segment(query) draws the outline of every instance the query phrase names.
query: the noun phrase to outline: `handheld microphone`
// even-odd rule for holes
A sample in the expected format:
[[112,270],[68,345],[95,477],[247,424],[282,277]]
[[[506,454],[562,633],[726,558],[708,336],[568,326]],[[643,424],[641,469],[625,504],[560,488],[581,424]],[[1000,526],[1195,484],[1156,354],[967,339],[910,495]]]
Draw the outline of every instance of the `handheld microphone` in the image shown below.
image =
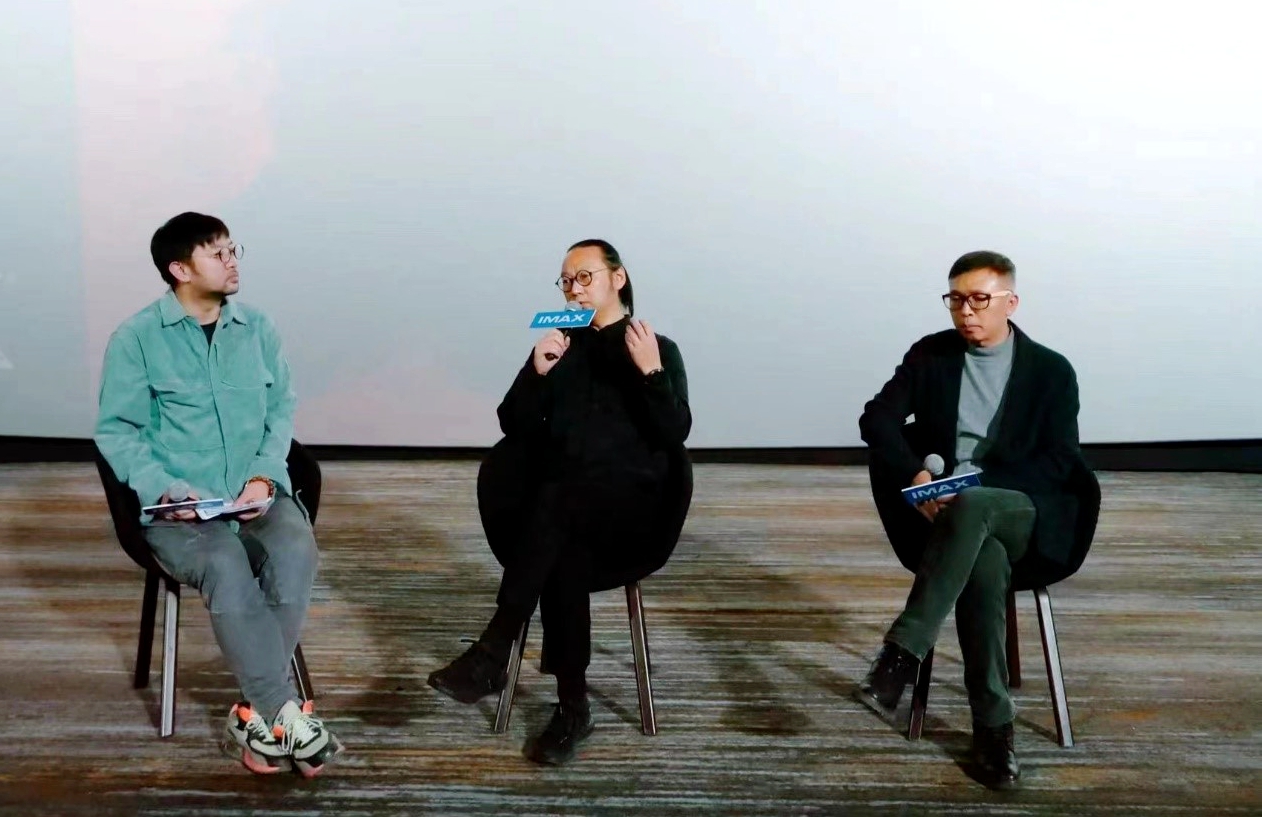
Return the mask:
[[[531,328],[550,326],[558,329],[562,335],[569,337],[569,331],[576,327],[591,326],[592,318],[596,317],[596,309],[585,309],[576,301],[567,301],[562,312],[539,312],[530,323]],[[557,352],[544,352],[544,360],[557,360]]]
[[171,502],[181,502],[187,500],[192,489],[185,480],[180,479],[174,482],[171,486],[168,492],[168,497]]
[[946,467],[942,456],[930,453],[923,461],[924,469],[929,472],[934,479],[927,483],[901,489],[902,494],[908,503],[914,506],[926,501],[956,494],[967,488],[981,486],[980,478],[976,471],[954,476],[940,477]]

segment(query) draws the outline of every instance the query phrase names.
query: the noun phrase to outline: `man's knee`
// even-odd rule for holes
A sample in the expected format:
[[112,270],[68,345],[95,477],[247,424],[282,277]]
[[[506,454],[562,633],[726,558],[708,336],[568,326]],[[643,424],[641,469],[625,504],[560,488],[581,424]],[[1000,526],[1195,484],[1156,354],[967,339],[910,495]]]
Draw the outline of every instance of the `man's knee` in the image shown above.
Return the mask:
[[319,549],[315,543],[315,534],[297,505],[288,502],[273,509],[282,511],[277,518],[269,520],[270,525],[256,534],[267,558],[261,572],[270,597],[279,604],[291,601],[299,601],[308,596],[319,564]]
[[313,537],[308,533],[306,537],[296,536],[281,543],[275,543],[269,550],[268,560],[263,572],[264,583],[269,598],[274,604],[303,603],[309,596],[318,566],[318,553]]
[[208,610],[214,615],[247,611],[256,602],[259,592],[257,580],[253,573],[248,555],[240,542],[231,543],[225,542],[206,550],[200,564],[201,569],[192,583],[200,592]]
[[979,487],[973,487],[962,491],[951,500],[949,507],[952,515],[958,518],[985,518],[994,507],[996,498],[991,489]]

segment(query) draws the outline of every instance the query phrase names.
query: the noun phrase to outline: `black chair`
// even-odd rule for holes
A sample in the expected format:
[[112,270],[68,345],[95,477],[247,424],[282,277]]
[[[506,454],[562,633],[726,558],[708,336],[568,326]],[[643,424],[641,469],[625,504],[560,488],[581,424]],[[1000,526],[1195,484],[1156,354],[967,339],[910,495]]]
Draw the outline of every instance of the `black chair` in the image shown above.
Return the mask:
[[[121,482],[98,449],[95,458],[118,540],[127,555],[146,572],[134,682],[135,689],[148,688],[159,584],[165,588],[163,657],[160,732],[161,737],[170,737],[174,732],[175,694],[180,596],[180,583],[169,575],[156,560],[143,535],[140,501],[135,492]],[[319,464],[309,452],[295,440],[291,445],[287,463],[295,497],[299,499],[314,524],[319,504],[322,480]],[[291,660],[293,675],[304,701],[313,698],[314,692],[302,652],[298,645]]]
[[[634,575],[604,577],[607,581],[588,590],[594,593],[622,587],[626,595],[639,702],[642,732],[648,736],[657,735],[657,723],[652,692],[651,663],[640,580],[658,570],[666,563],[678,542],[690,505],[693,489],[692,464],[685,448],[681,447],[670,453],[667,482],[662,493],[669,505],[662,514],[663,526],[654,539],[653,557],[648,569],[641,569]],[[498,556],[500,543],[519,525],[523,509],[533,500],[535,483],[523,477],[533,457],[532,449],[505,438],[494,447],[479,469],[478,488],[479,506],[489,543]],[[501,734],[507,731],[529,625],[527,620],[522,626],[510,649],[506,682],[498,701],[494,731]],[[541,670],[547,672],[546,639],[541,652]]]
[[[1014,565],[1007,601],[1006,648],[1010,688],[1020,688],[1021,677],[1015,593],[1028,590],[1034,593],[1058,739],[1062,747],[1073,747],[1072,730],[1049,590],[1050,586],[1074,574],[1086,559],[1097,525],[1101,499],[1099,482],[1094,473],[1081,460],[1069,478],[1069,490],[1079,501],[1074,536],[1074,548],[1066,564],[1057,564],[1031,554]],[[930,524],[905,502],[898,491],[903,487],[883,475],[870,458],[869,475],[879,515],[898,558],[905,568],[915,573]],[[909,740],[918,740],[922,735],[935,651],[931,648],[922,661],[913,687],[907,735]],[[913,423],[904,428],[905,437],[919,457],[926,454]]]

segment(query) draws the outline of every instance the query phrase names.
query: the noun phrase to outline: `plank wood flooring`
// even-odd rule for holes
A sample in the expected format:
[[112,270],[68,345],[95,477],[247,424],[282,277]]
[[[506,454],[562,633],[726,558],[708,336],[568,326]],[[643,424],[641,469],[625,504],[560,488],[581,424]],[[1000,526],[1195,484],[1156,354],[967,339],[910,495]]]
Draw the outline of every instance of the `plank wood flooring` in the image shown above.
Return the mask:
[[426,674],[458,653],[490,615],[498,573],[478,525],[474,496],[475,462],[328,463],[317,533],[323,558],[304,644],[321,712],[349,748],[342,761],[313,782],[288,775],[259,779],[219,754],[215,741],[235,690],[215,647],[201,601],[186,591],[181,620],[176,736],[157,737],[161,624],[150,690],[131,689],[143,576],[114,541],[99,484],[91,464],[0,466],[0,808],[3,814],[647,814],[814,814],[951,813],[1159,815],[1187,813],[1257,814],[1262,810],[1262,596],[1262,476],[1102,473],[1104,507],[1096,543],[1082,572],[1051,591],[1077,746],[1057,747],[1032,593],[1018,596],[1024,684],[1018,692],[1017,746],[1025,773],[1021,792],[990,793],[971,779],[962,758],[968,744],[969,719],[953,625],[948,621],[939,644],[924,740],[914,744],[849,697],[911,584],[882,537],[862,469],[719,465],[697,466],[694,507],[674,558],[644,586],[660,733],[640,735],[624,597],[617,591],[593,597],[594,655],[590,675],[598,728],[575,763],[562,769],[539,769],[520,757],[526,735],[546,720],[554,689],[537,671],[538,627],[533,630],[509,735],[492,735],[493,700],[467,708],[438,695],[424,684]]

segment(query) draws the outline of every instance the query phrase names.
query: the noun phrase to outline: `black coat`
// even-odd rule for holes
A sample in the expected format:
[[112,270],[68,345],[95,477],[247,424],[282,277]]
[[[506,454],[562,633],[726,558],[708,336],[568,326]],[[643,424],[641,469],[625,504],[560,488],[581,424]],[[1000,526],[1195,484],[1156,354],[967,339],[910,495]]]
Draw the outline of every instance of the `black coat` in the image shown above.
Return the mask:
[[553,480],[580,494],[609,495],[609,490],[594,492],[585,487],[596,481],[633,505],[651,496],[654,507],[644,512],[655,522],[641,541],[621,544],[633,549],[595,579],[594,591],[623,585],[656,571],[667,561],[679,538],[689,508],[693,488],[692,467],[685,445],[692,423],[684,364],[677,346],[668,337],[657,336],[664,371],[647,378],[633,365],[625,344],[626,318],[598,331],[591,328],[571,331],[569,349],[547,375],[538,375],[529,357],[497,410],[504,436],[481,464],[478,481],[479,510],[490,547],[503,565],[530,520],[541,483]]
[[[1013,324],[1014,357],[996,439],[980,462],[982,486],[1018,490],[1029,495],[1038,513],[1028,554],[1014,568],[1014,588],[1051,583],[1074,573],[1086,558],[1099,514],[1099,485],[1080,453],[1078,427],[1079,398],[1075,372],[1065,357],[1033,341]],[[954,470],[960,388],[967,342],[953,329],[926,336],[912,346],[890,380],[866,406],[860,421],[861,435],[870,448],[870,471],[876,504],[890,541],[903,565],[915,571],[932,527],[899,493],[923,467],[923,456],[935,452],[944,458],[947,474]],[[914,423],[905,423],[914,414]]]

